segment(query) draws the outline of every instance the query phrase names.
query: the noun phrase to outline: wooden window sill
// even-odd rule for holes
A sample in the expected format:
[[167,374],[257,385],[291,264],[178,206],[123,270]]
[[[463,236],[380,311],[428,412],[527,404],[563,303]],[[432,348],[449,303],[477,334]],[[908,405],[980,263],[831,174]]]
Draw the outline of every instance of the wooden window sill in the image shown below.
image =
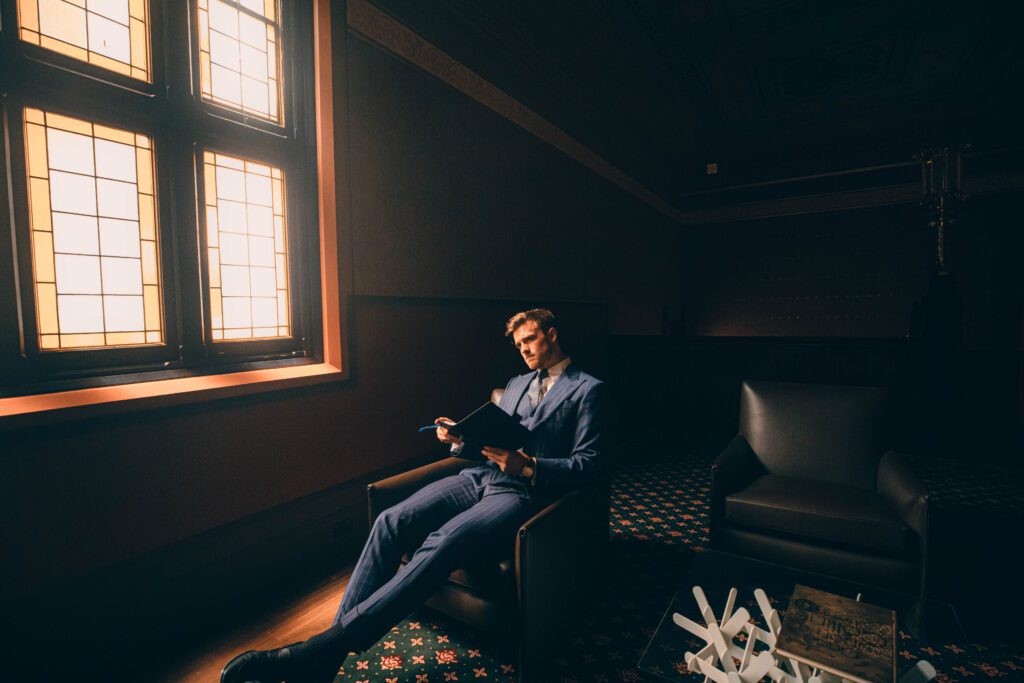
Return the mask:
[[346,375],[338,367],[328,363],[315,364],[143,382],[0,399],[0,431],[51,423],[71,419],[124,413],[200,402],[344,380]]

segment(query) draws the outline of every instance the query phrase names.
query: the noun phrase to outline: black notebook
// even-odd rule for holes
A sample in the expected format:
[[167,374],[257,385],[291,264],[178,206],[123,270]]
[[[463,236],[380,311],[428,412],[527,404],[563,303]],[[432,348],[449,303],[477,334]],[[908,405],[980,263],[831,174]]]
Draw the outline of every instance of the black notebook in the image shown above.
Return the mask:
[[507,450],[515,450],[529,447],[532,440],[532,432],[520,424],[516,416],[510,415],[493,403],[488,401],[453,426],[448,426],[448,431],[468,445],[458,457],[481,458],[480,452],[468,453],[471,444],[480,448],[490,446]]

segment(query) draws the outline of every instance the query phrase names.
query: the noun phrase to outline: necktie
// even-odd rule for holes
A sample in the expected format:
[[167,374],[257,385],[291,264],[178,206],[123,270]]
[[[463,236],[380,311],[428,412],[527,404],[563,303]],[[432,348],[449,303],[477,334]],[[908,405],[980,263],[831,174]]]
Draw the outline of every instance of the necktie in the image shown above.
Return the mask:
[[537,374],[532,384],[529,394],[531,407],[535,410],[543,398],[546,392],[546,388],[543,380],[549,375],[547,369],[541,369]]

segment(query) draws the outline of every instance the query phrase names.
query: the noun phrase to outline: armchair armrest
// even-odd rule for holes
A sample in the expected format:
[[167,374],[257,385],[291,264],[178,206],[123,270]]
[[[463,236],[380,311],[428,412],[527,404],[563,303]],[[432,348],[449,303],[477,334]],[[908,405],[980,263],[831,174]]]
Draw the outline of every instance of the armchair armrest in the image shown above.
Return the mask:
[[883,455],[879,463],[876,479],[876,489],[879,496],[918,536],[919,570],[918,602],[909,619],[910,629],[920,632],[927,626],[926,607],[926,597],[928,582],[928,563],[929,552],[928,537],[929,515],[928,507],[929,497],[926,487],[903,456],[890,450]]
[[577,617],[589,587],[599,581],[604,569],[604,556],[608,540],[607,510],[602,508],[600,490],[585,489],[570,492],[542,510],[520,527],[515,544],[515,565],[521,617],[520,634],[524,659],[520,662],[521,680],[532,680],[539,674],[538,669],[562,644],[561,639],[570,621]]
[[877,473],[876,486],[879,497],[912,529],[922,538],[926,537],[928,514],[928,492],[923,483],[903,456],[890,450],[880,460]]
[[400,502],[425,485],[456,473],[473,464],[470,460],[452,457],[447,457],[441,460],[371,483],[367,487],[369,522],[371,526],[382,511]]
[[766,471],[744,436],[737,434],[713,462],[711,472],[710,511],[712,536],[712,543],[714,543],[714,530],[724,519],[725,497],[742,489]]

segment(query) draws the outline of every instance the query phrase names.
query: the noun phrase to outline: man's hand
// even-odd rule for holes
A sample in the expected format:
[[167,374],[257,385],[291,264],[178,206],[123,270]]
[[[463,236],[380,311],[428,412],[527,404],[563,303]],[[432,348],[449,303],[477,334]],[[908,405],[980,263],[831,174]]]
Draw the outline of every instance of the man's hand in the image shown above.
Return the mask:
[[494,447],[486,446],[481,452],[486,458],[498,464],[499,468],[503,471],[513,476],[519,476],[524,466],[531,463],[531,458],[521,451],[511,451]]
[[444,425],[453,425],[456,423],[448,417],[440,417],[434,420],[434,424],[440,425],[436,431],[437,438],[442,443],[448,445],[455,445],[457,446],[462,444],[462,440],[455,436],[449,433],[448,429]]

